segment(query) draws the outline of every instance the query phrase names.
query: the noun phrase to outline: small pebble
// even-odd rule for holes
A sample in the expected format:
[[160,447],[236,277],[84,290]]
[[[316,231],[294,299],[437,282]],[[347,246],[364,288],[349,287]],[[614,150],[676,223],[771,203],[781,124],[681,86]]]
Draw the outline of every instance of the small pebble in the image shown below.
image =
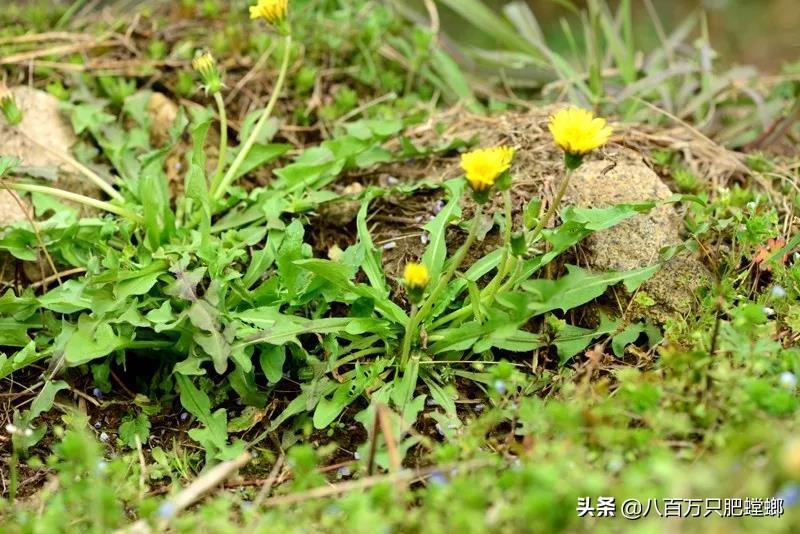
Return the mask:
[[361,458],[361,456],[359,452],[354,452],[353,455],[355,460],[360,460]]
[[478,413],[481,413],[484,409],[484,404],[480,403],[474,405],[474,411]]
[[438,406],[438,402],[435,399],[431,398],[427,398],[426,401],[426,406],[429,407],[433,407]]
[[444,204],[443,200],[439,199],[441,200],[437,200],[432,209],[433,213],[435,214],[439,214],[443,208]]
[[765,314],[769,317],[775,315],[775,310],[772,308],[768,307],[764,307],[763,310]]
[[400,182],[399,179],[393,176],[388,176],[386,180],[387,184],[391,186],[397,185]]
[[103,393],[99,388],[95,387],[94,389],[93,387],[92,394],[93,396],[99,399],[102,399],[103,397]]
[[437,431],[440,435],[444,437],[445,435],[444,431],[440,424],[438,423],[436,423],[435,427]]
[[101,432],[99,438],[101,442],[107,442],[109,438],[109,435],[105,432]]
[[385,243],[382,248],[385,250],[391,250],[397,247],[397,243],[394,241],[390,241],[392,242]]
[[6,431],[10,434],[14,434],[17,433],[18,429],[15,425],[11,424],[7,424],[5,427]]
[[785,289],[781,286],[780,285],[776,285],[772,287],[772,291],[771,292],[773,297],[776,298],[781,299],[786,297],[786,293]]
[[424,233],[420,236],[420,241],[423,245],[428,243],[429,239],[428,234]]
[[180,415],[180,420],[182,421],[186,421],[188,417],[188,413],[186,412],[182,412]]

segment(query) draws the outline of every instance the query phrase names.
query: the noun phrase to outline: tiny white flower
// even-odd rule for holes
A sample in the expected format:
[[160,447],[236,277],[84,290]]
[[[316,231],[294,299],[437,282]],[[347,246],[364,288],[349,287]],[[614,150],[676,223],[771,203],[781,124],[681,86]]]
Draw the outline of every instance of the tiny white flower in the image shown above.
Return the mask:
[[765,314],[769,317],[775,315],[775,310],[769,307],[764,307],[763,310]]
[[15,425],[11,424],[7,424],[5,427],[6,431],[10,434],[15,434],[18,432],[18,428]]

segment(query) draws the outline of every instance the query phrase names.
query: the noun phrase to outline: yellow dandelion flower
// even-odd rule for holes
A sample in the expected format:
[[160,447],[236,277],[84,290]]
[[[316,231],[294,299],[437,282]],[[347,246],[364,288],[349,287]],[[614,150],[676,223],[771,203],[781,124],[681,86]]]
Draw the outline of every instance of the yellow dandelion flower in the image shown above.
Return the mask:
[[550,118],[549,129],[553,136],[556,144],[569,155],[576,156],[582,156],[606,144],[612,133],[612,128],[608,126],[605,119],[596,117],[589,111],[576,107],[570,107],[559,111]]
[[428,269],[424,265],[417,263],[411,262],[406,264],[404,272],[404,282],[407,288],[419,290],[424,288],[430,283],[430,275]]
[[251,19],[263,18],[271,24],[278,25],[286,19],[288,11],[288,0],[258,0],[258,4],[250,7],[250,15]]
[[192,62],[192,65],[195,70],[202,74],[213,71],[216,66],[216,62],[213,56],[208,52],[206,52],[196,57]]
[[478,149],[461,155],[461,166],[465,174],[466,179],[473,190],[477,193],[487,192],[510,167],[515,152],[513,148],[503,146],[486,149]]

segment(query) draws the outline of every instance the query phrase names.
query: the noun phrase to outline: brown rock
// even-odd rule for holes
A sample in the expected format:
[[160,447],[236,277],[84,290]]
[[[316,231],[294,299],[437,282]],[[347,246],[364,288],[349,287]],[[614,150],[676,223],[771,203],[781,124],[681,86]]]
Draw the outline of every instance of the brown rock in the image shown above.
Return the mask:
[[[45,92],[24,86],[9,88],[23,113],[23,121],[16,127],[11,127],[0,120],[0,154],[18,157],[21,161],[21,166],[38,168],[54,175],[56,179],[52,186],[93,197],[101,197],[99,188],[80,175],[57,154],[70,154],[71,148],[77,141],[71,125],[61,113],[59,100]],[[43,149],[41,145],[47,146],[51,151]]]
[[[658,205],[648,213],[634,216],[609,229],[594,233],[584,242],[590,267],[599,270],[627,271],[651,265],[657,260],[661,249],[681,243],[682,218],[672,205]],[[614,164],[608,161],[588,161],[575,172],[568,187],[566,203],[584,207],[605,207],[623,203],[631,203],[668,199],[673,193],[648,166],[633,159]],[[683,252],[667,262],[661,270],[640,288],[655,301],[655,305],[635,308],[633,312],[639,316],[648,317],[661,322],[673,314],[689,312],[694,301],[696,292],[709,278],[709,273],[703,264],[689,252]]]
[[[29,87],[21,86],[9,89],[23,113],[23,121],[16,127],[12,127],[0,120],[0,154],[19,158],[21,167],[37,168],[40,175],[54,175],[55,179],[51,186],[93,197],[101,196],[98,188],[78,174],[56,154],[68,154],[77,140],[70,123],[61,115],[59,101],[49,94]],[[0,233],[4,226],[27,219],[26,213],[9,191],[0,190]],[[0,272],[0,279],[7,279],[14,272],[12,267],[16,260],[5,254],[0,259],[0,264],[5,266]],[[26,264],[24,271],[29,278],[34,280],[40,278],[42,270],[37,264]],[[30,210],[28,202],[22,199],[23,206]],[[90,211],[81,206],[83,213]],[[52,150],[43,149],[42,145]],[[46,272],[50,272],[49,268],[45,267]]]
[[11,224],[17,222],[26,220],[27,216],[23,207],[24,205],[30,214],[27,203],[15,193],[4,189],[0,189],[0,228]]
[[157,92],[153,92],[148,103],[148,113],[150,120],[150,133],[153,146],[161,146],[165,141],[169,139],[169,131],[172,127],[177,117],[179,110],[178,106],[164,94]]

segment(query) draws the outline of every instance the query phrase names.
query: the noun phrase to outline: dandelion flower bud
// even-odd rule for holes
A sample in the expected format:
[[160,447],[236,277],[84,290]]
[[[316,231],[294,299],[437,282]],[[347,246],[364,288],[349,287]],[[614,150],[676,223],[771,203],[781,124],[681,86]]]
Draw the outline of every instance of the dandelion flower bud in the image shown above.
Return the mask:
[[589,111],[576,107],[570,107],[559,111],[551,117],[548,128],[553,136],[555,142],[565,153],[565,161],[568,168],[573,170],[580,166],[585,155],[601,147],[607,143],[612,133],[612,128],[608,126],[605,119],[596,117]]
[[215,93],[220,91],[222,86],[221,76],[214,57],[210,53],[206,52],[196,57],[191,63],[195,71],[197,71],[204,85],[205,92]]
[[514,154],[514,149],[509,147],[496,147],[487,149],[480,149],[462,154],[461,161],[461,166],[465,174],[466,179],[472,189],[476,202],[483,204],[488,200],[489,192],[498,181],[504,179],[511,165]]
[[21,123],[23,117],[22,112],[18,106],[16,100],[11,92],[7,89],[5,85],[0,84],[0,111],[9,125],[16,126]]
[[417,303],[421,300],[426,287],[430,281],[430,275],[428,269],[423,265],[418,263],[410,262],[405,267],[403,279],[409,298],[413,303]]

